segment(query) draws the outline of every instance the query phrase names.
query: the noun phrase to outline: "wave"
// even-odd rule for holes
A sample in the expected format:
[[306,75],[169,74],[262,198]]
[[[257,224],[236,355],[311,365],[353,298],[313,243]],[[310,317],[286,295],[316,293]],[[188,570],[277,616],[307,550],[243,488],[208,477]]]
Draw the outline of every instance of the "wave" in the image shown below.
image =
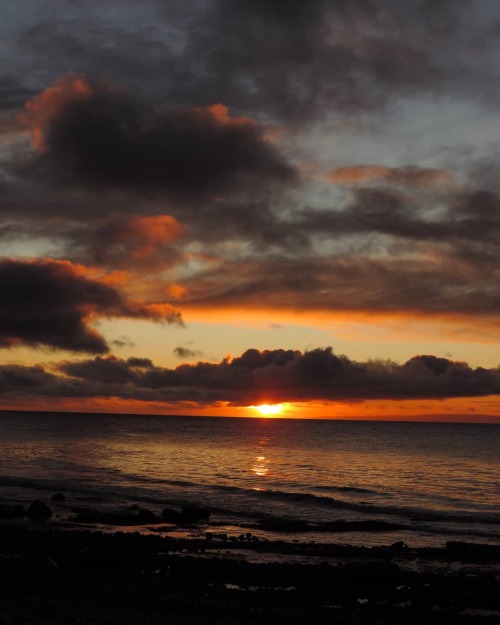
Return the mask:
[[[63,492],[102,498],[104,496],[111,500],[124,500],[142,502],[152,505],[187,505],[197,499],[221,514],[248,518],[265,519],[273,518],[276,511],[271,503],[286,504],[286,518],[293,518],[300,514],[314,520],[317,510],[344,510],[358,513],[362,515],[376,515],[393,518],[399,523],[411,521],[412,526],[422,523],[445,523],[500,525],[500,514],[474,510],[450,511],[427,507],[388,505],[364,502],[357,502],[318,494],[271,489],[265,490],[226,485],[209,485],[183,480],[168,480],[137,476],[122,475],[122,479],[131,478],[126,484],[89,482],[77,480],[38,479],[9,476],[0,476],[0,486],[9,486],[41,491]],[[159,494],[158,490],[165,486],[173,487],[174,491]],[[265,511],[261,510],[259,504],[264,501],[269,502],[265,504]],[[282,505],[278,511],[281,518],[284,511]],[[155,487],[152,489],[144,489],[145,485]],[[216,493],[224,494],[223,500]],[[251,509],[254,501],[255,508]]]

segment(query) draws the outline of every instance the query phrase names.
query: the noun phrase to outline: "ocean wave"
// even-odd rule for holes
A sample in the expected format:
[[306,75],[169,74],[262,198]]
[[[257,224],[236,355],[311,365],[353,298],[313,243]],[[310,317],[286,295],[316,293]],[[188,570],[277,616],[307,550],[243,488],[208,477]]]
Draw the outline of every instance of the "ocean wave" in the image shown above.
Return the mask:
[[258,490],[241,488],[233,486],[221,486],[212,487],[218,490],[226,490],[236,492],[257,498],[263,498],[306,506],[347,510],[368,514],[379,514],[403,517],[412,521],[439,521],[472,522],[485,523],[493,525],[500,525],[500,514],[480,513],[476,511],[463,511],[457,512],[417,507],[371,504],[373,503],[359,503],[331,497],[309,493],[274,490]]
[[[103,497],[113,500],[126,500],[147,503],[151,505],[185,505],[198,500],[223,514],[248,518],[269,519],[278,511],[280,517],[294,518],[298,514],[303,517],[310,517],[313,521],[319,510],[342,510],[355,512],[361,515],[377,515],[414,525],[426,523],[482,524],[500,527],[500,515],[493,512],[472,510],[455,511],[443,510],[428,507],[385,505],[377,503],[359,502],[317,494],[273,489],[263,490],[227,485],[202,484],[184,480],[169,480],[138,476],[121,475],[125,483],[100,482],[83,480],[39,479],[10,476],[0,476],[0,486],[8,486],[39,491],[75,493],[81,495]],[[170,487],[163,493],[163,487]],[[273,501],[279,509],[272,506]]]

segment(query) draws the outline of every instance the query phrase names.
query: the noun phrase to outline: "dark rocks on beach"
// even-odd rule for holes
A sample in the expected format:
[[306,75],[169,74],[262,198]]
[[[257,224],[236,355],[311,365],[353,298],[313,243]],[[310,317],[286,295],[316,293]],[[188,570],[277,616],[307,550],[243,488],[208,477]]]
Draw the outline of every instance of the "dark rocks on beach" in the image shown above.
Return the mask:
[[211,512],[207,509],[197,506],[186,506],[182,508],[180,518],[181,522],[189,522],[187,523],[209,520],[210,518]]
[[62,493],[61,492],[57,492],[51,497],[51,501],[58,502],[63,502],[66,500],[66,496]]
[[33,555],[13,555],[0,557],[0,577],[7,577],[10,579],[34,577],[38,577],[42,574],[45,576],[57,572],[58,566],[51,558],[41,555],[31,554]]
[[375,586],[380,585],[385,585],[389,583],[396,583],[401,577],[401,570],[395,563],[384,560],[373,558],[365,558],[367,559],[353,560],[341,566],[340,570],[342,578],[345,582],[357,584],[367,584]]
[[0,505],[0,519],[21,518],[27,515],[24,506],[16,504],[17,505]]
[[162,510],[162,516],[163,520],[170,523],[177,524],[181,521],[181,517],[180,513],[175,510],[168,508],[166,508]]
[[446,544],[446,551],[455,557],[459,557],[463,560],[468,560],[480,562],[485,561],[493,561],[500,560],[500,545],[477,544],[458,541],[448,541]]
[[139,507],[138,511],[137,509],[137,514],[141,521],[142,522],[152,523],[159,522],[161,519],[152,511],[146,508],[143,508]]
[[32,520],[45,520],[51,518],[52,512],[50,508],[43,502],[39,500],[34,500],[28,508],[26,514],[27,517]]
[[[498,622],[500,603],[498,588],[498,561],[471,571],[470,564],[443,569],[443,561],[461,562],[461,551],[486,553],[490,545],[453,543],[444,548],[401,549],[397,544],[385,547],[363,547],[278,541],[252,546],[260,556],[255,563],[241,557],[241,551],[250,549],[251,533],[244,534],[245,542],[228,541],[222,550],[213,532],[211,541],[203,540],[203,550],[215,557],[201,557],[201,541],[142,535],[137,532],[60,531],[21,524],[17,527],[9,523],[0,527],[0,624],[53,625],[76,622],[106,625],[110,622],[137,625],[146,621],[151,625],[199,625],[221,623],[316,625],[422,625],[479,625]],[[261,561],[263,551],[279,555],[278,561]],[[300,561],[287,561],[281,557],[287,554],[302,555]],[[398,550],[398,566],[391,560]],[[326,561],[335,553],[341,560]]]

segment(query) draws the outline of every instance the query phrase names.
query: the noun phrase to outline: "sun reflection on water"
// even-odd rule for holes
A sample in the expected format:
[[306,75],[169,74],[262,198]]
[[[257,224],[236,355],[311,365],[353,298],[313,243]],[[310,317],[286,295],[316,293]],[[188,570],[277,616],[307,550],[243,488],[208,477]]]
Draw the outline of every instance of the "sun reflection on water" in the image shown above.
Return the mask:
[[252,464],[250,468],[251,472],[256,476],[261,478],[269,475],[269,470],[270,460],[268,456],[264,455],[265,449],[269,442],[269,437],[265,437],[260,440],[259,441],[256,452],[257,454],[254,458]]
[[269,460],[264,456],[256,456],[253,466],[251,468],[252,472],[259,477],[264,477],[268,475],[269,471]]

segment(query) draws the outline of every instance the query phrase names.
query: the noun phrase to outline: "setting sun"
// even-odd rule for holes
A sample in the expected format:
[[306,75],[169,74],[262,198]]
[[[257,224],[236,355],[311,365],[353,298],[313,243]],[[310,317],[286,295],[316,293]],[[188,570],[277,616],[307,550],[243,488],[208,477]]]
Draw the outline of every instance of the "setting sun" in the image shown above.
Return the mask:
[[280,414],[283,410],[284,407],[283,404],[263,404],[258,406],[251,406],[256,410],[263,416],[270,416]]

